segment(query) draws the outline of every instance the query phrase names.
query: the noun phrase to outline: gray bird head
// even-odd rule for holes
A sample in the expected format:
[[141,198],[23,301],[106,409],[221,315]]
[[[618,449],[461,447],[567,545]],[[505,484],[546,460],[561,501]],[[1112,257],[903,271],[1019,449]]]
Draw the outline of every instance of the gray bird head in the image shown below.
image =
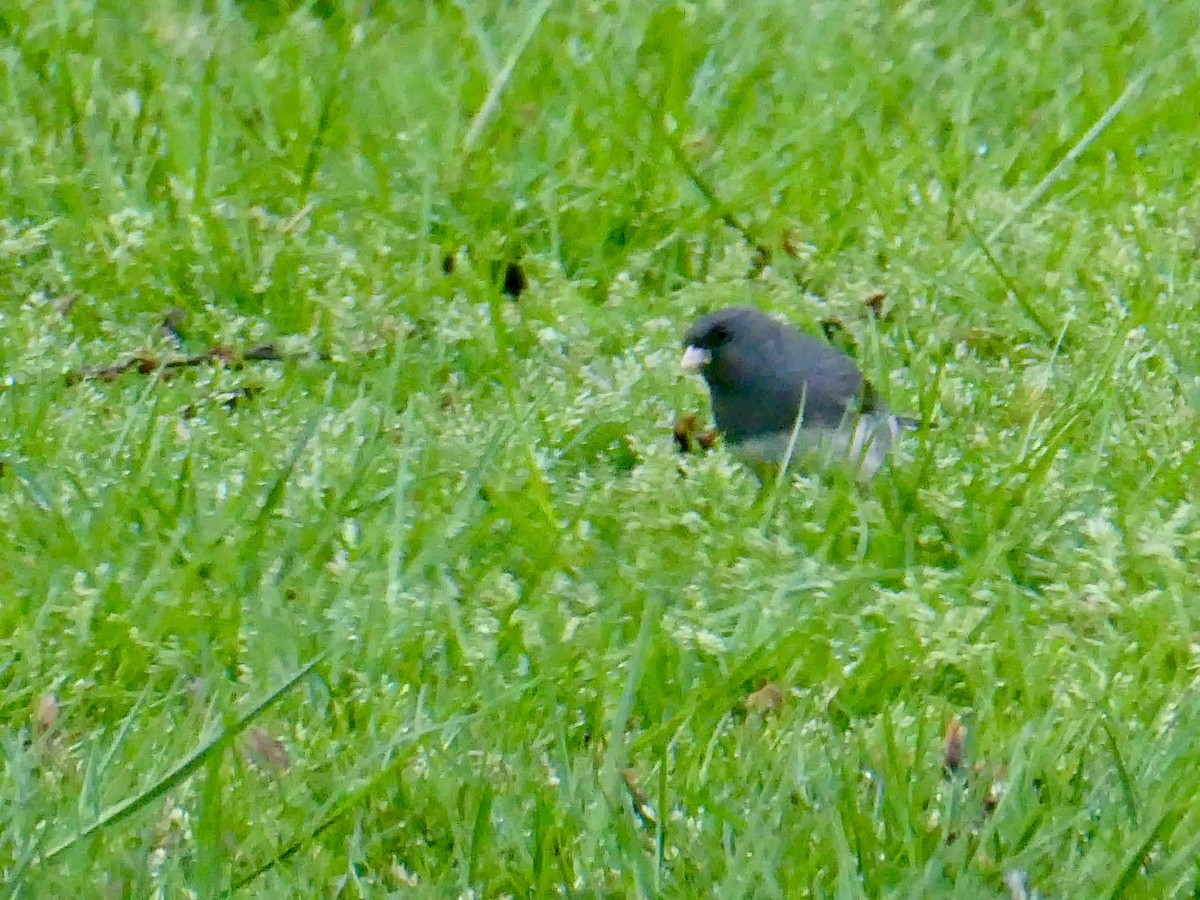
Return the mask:
[[783,462],[794,429],[799,425],[798,447],[803,453],[820,446],[839,456],[849,454],[861,475],[871,476],[881,464],[902,421],[891,415],[849,356],[823,341],[780,322],[752,307],[730,307],[703,316],[690,327],[684,339],[683,368],[701,373],[708,387],[717,425],[731,449],[753,462]]
[[685,351],[681,364],[685,370],[700,372],[709,386],[720,385],[734,390],[746,379],[755,379],[757,367],[769,363],[780,333],[784,326],[759,310],[748,307],[728,307],[703,316],[690,327],[684,339]]

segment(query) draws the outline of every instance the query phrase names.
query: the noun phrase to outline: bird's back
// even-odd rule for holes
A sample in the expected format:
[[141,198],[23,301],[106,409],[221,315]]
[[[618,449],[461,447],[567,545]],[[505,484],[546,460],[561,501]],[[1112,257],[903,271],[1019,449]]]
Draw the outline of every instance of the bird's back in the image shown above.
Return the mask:
[[732,440],[779,431],[790,431],[803,404],[805,424],[819,427],[835,427],[843,423],[848,409],[853,409],[863,385],[863,379],[853,360],[841,351],[816,338],[763,316],[764,322],[756,323],[755,332],[745,343],[745,352],[757,355],[756,364],[745,366],[735,390],[725,390],[714,396],[714,412],[719,428]]

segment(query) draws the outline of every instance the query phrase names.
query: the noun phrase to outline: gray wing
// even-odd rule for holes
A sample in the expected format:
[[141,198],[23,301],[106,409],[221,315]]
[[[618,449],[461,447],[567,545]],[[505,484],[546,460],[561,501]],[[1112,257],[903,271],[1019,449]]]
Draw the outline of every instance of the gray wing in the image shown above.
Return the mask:
[[805,406],[805,421],[820,426],[833,427],[842,423],[849,409],[857,409],[858,399],[863,389],[864,379],[855,361],[842,351],[815,337],[789,329],[782,333],[780,343],[781,352],[777,379],[784,396],[795,396],[796,410],[803,395]]
[[805,425],[815,427],[836,427],[844,421],[848,409],[856,409],[864,380],[854,361],[839,350],[814,337],[792,329],[779,327],[769,336],[761,336],[756,348],[757,364],[746,368],[738,390],[714,394],[714,412],[719,428],[733,441],[749,437],[791,430],[803,403]]

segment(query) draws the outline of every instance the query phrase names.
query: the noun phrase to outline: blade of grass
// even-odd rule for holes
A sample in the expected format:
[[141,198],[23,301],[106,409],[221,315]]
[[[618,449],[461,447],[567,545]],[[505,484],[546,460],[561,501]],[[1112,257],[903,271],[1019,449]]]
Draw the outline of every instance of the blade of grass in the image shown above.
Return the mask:
[[348,792],[337,796],[326,803],[314,818],[319,822],[303,836],[289,843],[261,864],[234,881],[221,896],[227,897],[248,887],[264,875],[292,858],[361,804],[378,795],[382,785],[387,785],[410,761],[408,756],[396,753],[402,746],[415,747],[425,737],[452,729],[478,717],[478,712],[452,717],[436,724],[427,724],[407,729],[398,737],[373,754],[359,768],[359,773],[375,769],[384,763],[376,774]]
[[527,17],[524,29],[509,54],[502,69],[492,80],[487,95],[472,120],[461,146],[462,156],[468,156],[473,152],[483,132],[499,108],[500,99],[512,76],[514,70],[541,23],[546,13],[553,4],[553,0],[540,0]]
[[12,873],[7,882],[10,889],[8,893],[9,900],[18,900],[25,895],[25,876],[36,859],[38,851],[45,839],[48,829],[44,826],[38,828],[25,849],[17,859]]
[[326,146],[326,137],[332,123],[334,114],[340,94],[340,89],[346,78],[346,60],[350,41],[342,39],[334,74],[326,90],[315,130],[309,144],[301,174],[297,205],[303,209],[307,204],[314,179]]
[[993,245],[1003,233],[1030,210],[1045,194],[1055,184],[1061,179],[1083,152],[1087,150],[1125,108],[1140,92],[1157,66],[1148,66],[1132,79],[1121,94],[1077,141],[1064,156],[1038,183],[1010,215],[1000,222],[979,246],[983,247]]
[[624,686],[611,721],[609,741],[602,767],[605,791],[611,798],[621,795],[621,774],[626,766],[631,742],[626,732],[657,625],[662,601],[657,592],[652,592],[645,598],[637,638],[628,662],[628,668]]
[[742,237],[746,244],[754,250],[763,264],[771,258],[771,249],[754,234],[748,226],[744,224],[721,197],[711,183],[695,167],[679,142],[664,126],[664,115],[658,106],[644,97],[640,92],[635,91],[631,94],[647,113],[658,137],[668,148],[676,162],[719,220]]
[[1118,782],[1121,788],[1121,795],[1130,821],[1135,825],[1139,823],[1138,801],[1132,780],[1119,745],[1117,734],[1108,712],[1103,710],[1098,721],[1105,735],[1107,744],[1118,775]]
[[198,208],[203,207],[206,199],[210,174],[213,133],[213,114],[212,91],[216,76],[219,52],[214,48],[209,51],[201,78],[199,112],[198,158],[194,178],[194,197]]
[[798,410],[784,455],[778,466],[775,482],[771,491],[759,526],[765,528],[772,519],[777,508],[779,499],[782,495],[787,479],[788,470],[794,454],[799,435],[802,430],[806,405],[807,383],[805,383],[802,390]]
[[84,787],[80,792],[79,811],[81,818],[85,811],[84,805],[89,797],[94,798],[92,814],[98,817],[100,813],[99,804],[99,783],[108,769],[120,748],[124,745],[132,727],[150,694],[153,681],[148,679],[135,702],[123,720],[119,731],[93,771],[89,772]]
[[1109,889],[1103,892],[1102,896],[1115,900],[1126,895],[1127,890],[1141,868],[1145,864],[1147,855],[1165,830],[1173,821],[1178,812],[1174,807],[1166,807],[1152,827],[1148,828],[1144,838],[1127,853],[1125,863]]
[[1053,336],[1053,331],[1033,306],[1017,288],[1015,284],[995,256],[990,248],[990,242],[980,236],[971,217],[967,215],[964,219],[964,224],[968,231],[977,242],[980,250],[991,267],[1000,279],[1009,298],[1019,306],[1031,322],[1036,325],[1044,337],[1049,337]]
[[47,865],[78,844],[105,829],[118,824],[143,809],[201,768],[212,755],[223,750],[243,731],[314,670],[327,654],[323,652],[312,659],[281,685],[261,700],[229,728],[221,729],[167,773],[139,793],[111,807],[92,823],[73,836],[53,846],[39,861]]
[[468,883],[473,886],[479,877],[479,866],[482,855],[486,849],[492,832],[491,814],[493,798],[493,792],[490,782],[485,780],[481,787],[480,795],[474,819],[468,862]]

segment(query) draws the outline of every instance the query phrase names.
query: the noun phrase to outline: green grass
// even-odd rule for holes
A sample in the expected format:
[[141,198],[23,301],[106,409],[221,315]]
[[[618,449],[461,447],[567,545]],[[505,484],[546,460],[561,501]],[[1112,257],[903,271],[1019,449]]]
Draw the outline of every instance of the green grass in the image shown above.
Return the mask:
[[[300,4],[16,0],[0,10],[0,867],[5,896],[333,896],[1004,897],[1013,878],[1051,897],[1191,897],[1199,889],[1200,453],[1200,188],[1200,8],[1193,3],[680,2]],[[680,335],[701,310],[752,302],[814,331],[832,320],[893,407],[932,419],[867,491],[838,475],[801,477],[775,498],[722,452],[679,457],[670,433],[677,413],[708,413],[702,385],[677,372]],[[106,365],[268,343],[285,357],[97,377]],[[942,733],[955,714],[967,725],[965,775],[946,776]],[[777,713],[748,710],[745,699],[768,680],[784,691]],[[526,271],[530,287],[514,301],[499,290],[510,261]],[[182,309],[182,349],[160,326],[170,308]],[[861,300],[883,290],[890,316],[875,321]]]

